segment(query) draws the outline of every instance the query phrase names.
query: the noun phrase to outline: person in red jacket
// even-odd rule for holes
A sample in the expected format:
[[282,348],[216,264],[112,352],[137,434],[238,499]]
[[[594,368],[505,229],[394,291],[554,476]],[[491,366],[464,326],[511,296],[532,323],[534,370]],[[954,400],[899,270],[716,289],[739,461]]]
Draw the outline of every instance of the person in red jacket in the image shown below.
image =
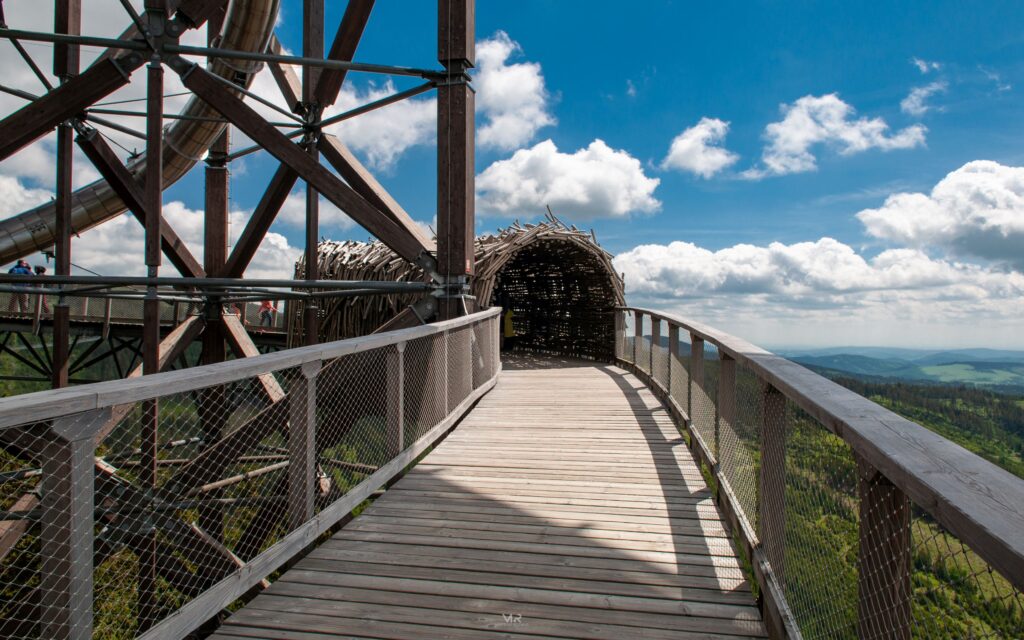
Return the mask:
[[262,300],[259,308],[260,324],[262,328],[264,326],[269,327],[273,326],[274,315],[278,311],[271,300]]

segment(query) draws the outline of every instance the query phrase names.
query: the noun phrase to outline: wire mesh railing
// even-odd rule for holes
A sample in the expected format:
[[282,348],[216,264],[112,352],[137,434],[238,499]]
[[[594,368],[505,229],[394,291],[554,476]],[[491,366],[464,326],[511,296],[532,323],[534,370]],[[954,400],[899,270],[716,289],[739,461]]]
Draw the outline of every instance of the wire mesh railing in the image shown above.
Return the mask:
[[[144,300],[137,298],[65,296],[63,303],[69,308],[69,319],[74,322],[126,324],[143,324]],[[33,287],[25,287],[25,293],[0,292],[0,318],[31,320],[36,324],[53,318],[53,309],[60,301],[58,296],[33,293]],[[225,308],[240,318],[244,325],[274,331],[282,331],[285,326],[285,313],[276,311],[279,305],[273,304],[271,309],[263,309],[260,303],[242,302],[229,305]],[[160,323],[168,325],[177,325],[189,316],[199,314],[203,308],[199,302],[180,301],[165,301],[160,306]]]
[[179,371],[0,399],[0,638],[179,638],[192,632],[267,579],[401,471],[441,436],[495,381],[500,368],[497,309],[438,324],[274,353]]
[[[616,323],[618,360],[651,387],[687,427],[692,450],[713,479],[717,498],[753,573],[771,635],[794,638],[922,638],[1024,639],[1024,481],[931,432],[791,362],[714,329],[670,315],[639,309],[622,309]],[[656,355],[665,344],[667,367]],[[653,325],[650,332],[635,329]]]

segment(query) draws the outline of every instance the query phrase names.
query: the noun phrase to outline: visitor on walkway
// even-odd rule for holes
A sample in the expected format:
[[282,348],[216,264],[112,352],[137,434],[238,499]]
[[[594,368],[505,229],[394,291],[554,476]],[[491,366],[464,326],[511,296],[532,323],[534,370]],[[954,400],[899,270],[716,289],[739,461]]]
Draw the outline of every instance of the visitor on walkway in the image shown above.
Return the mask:
[[271,300],[262,300],[259,308],[260,324],[261,327],[273,327],[274,316],[278,311]]
[[[29,298],[27,293],[12,293],[9,304],[9,311],[14,311],[17,304],[17,310],[24,312],[29,311]],[[15,266],[10,269],[8,273],[14,275],[32,275],[32,271],[30,265],[24,260],[18,260]],[[27,287],[30,285],[26,284],[16,284],[15,287]]]
[[[45,294],[40,294],[42,312],[47,314],[51,313],[47,298]],[[36,265],[34,268],[34,274],[38,277],[46,275],[47,268],[42,265]],[[37,287],[43,287],[43,284],[38,284]]]
[[502,340],[501,349],[511,351],[514,347],[517,341],[517,334],[514,325],[514,314],[511,308],[505,308],[503,315],[503,324],[501,336]]

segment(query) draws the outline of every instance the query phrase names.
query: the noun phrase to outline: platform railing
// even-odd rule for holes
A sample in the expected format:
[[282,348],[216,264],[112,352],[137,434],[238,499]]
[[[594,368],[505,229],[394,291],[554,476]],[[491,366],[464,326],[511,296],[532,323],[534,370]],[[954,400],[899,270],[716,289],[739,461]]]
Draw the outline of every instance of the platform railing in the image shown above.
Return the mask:
[[[65,300],[71,321],[110,324],[143,324],[143,299],[78,296],[67,296]],[[32,288],[26,286],[25,293],[0,292],[0,318],[31,320],[35,332],[42,322],[53,318],[53,307],[58,303],[58,296],[34,294]],[[249,302],[227,307],[242,318],[244,324],[273,331],[283,331],[285,323],[284,309],[271,313],[271,322],[266,327],[260,313],[260,304]],[[160,308],[160,322],[164,325],[174,326],[185,320],[188,316],[200,313],[202,305],[186,301],[164,301]]]
[[334,527],[435,443],[495,382],[501,366],[498,348],[498,308],[451,321],[176,371],[0,399],[0,637],[62,639],[111,638],[182,638],[216,617],[239,598],[267,584],[269,578]]
[[616,352],[619,364],[632,371],[659,396],[684,428],[692,451],[710,477],[716,499],[731,526],[738,547],[747,560],[772,637],[897,639],[916,638],[1024,638],[1024,481],[929,430],[886,409],[793,362],[710,327],[669,314],[625,307],[616,316]]

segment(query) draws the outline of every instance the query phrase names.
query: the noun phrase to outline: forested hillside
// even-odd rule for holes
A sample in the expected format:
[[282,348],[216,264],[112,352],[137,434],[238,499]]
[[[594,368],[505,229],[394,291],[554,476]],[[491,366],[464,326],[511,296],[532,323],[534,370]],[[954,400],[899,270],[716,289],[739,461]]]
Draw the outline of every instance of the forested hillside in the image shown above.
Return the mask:
[[1024,396],[1004,394],[962,385],[913,384],[902,382],[883,383],[862,381],[851,377],[833,376],[836,382],[936,432],[1024,479]]
[[[859,523],[856,498],[856,464],[848,446],[802,412],[798,412],[789,437],[786,498],[787,548],[790,554],[786,565],[787,597],[791,606],[800,613],[807,636],[854,638],[856,624],[857,556]],[[912,526],[912,638],[993,638],[1016,639],[1024,637],[1024,597],[974,553],[915,505]],[[848,377],[835,377],[837,382],[950,439],[1019,476],[1024,478],[1024,399],[969,387],[928,384],[866,382]]]

